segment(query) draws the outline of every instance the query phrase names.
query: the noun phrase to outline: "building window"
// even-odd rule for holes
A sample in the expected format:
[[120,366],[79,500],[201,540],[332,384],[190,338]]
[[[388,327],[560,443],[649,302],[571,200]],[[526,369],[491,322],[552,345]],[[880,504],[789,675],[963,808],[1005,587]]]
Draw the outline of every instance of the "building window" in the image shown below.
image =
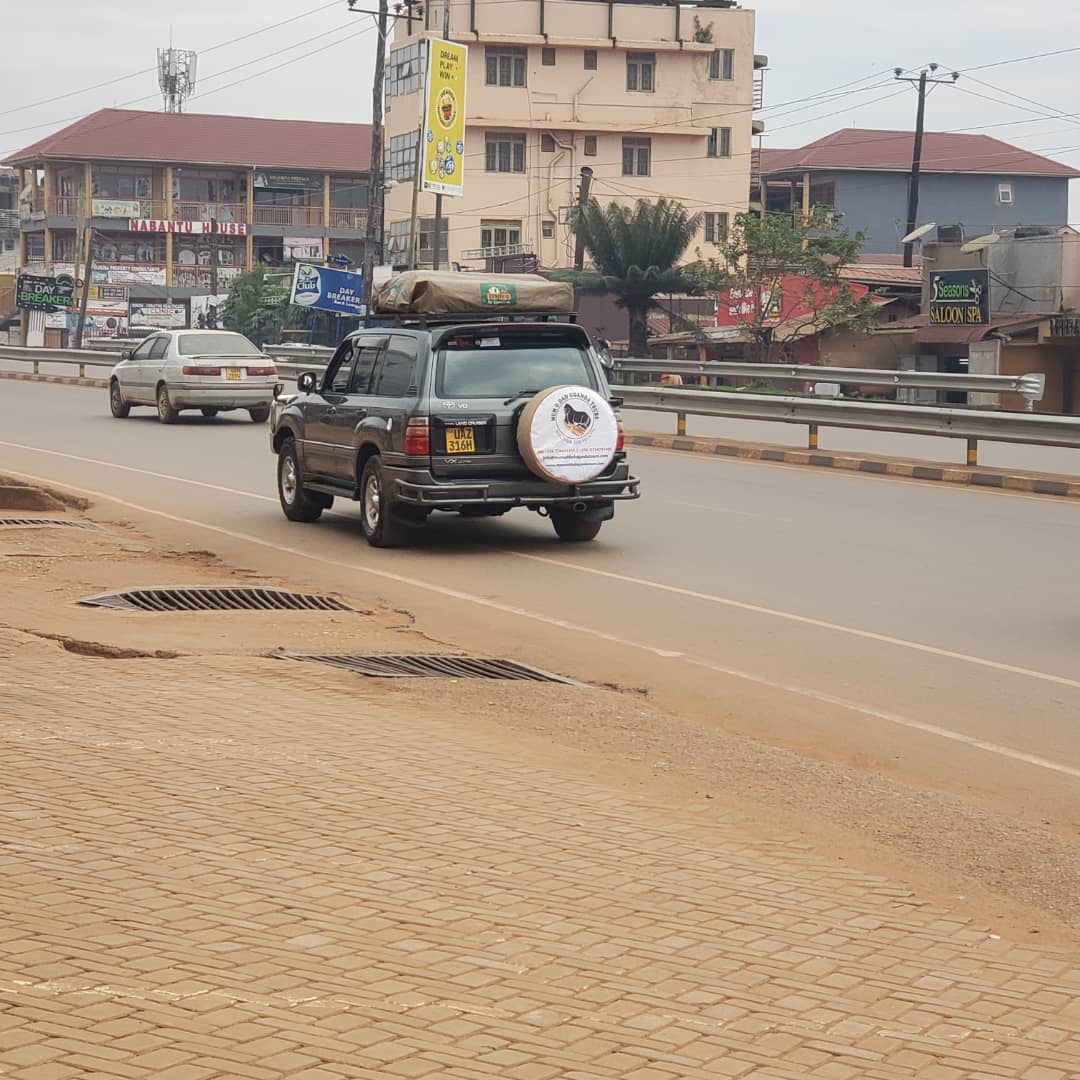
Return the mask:
[[524,87],[526,83],[526,64],[527,50],[523,48],[505,47],[487,47],[485,52],[486,64],[486,84],[508,87]]
[[1007,206],[1013,205],[1014,201],[1014,197],[1013,186],[1011,182],[1004,182],[997,185],[996,201],[998,205]]
[[717,244],[722,244],[727,240],[729,225],[729,215],[726,211],[721,213],[713,212],[706,212],[704,216],[704,237],[706,242]]
[[554,137],[548,133],[542,133],[540,143],[541,151],[547,153],[553,153],[556,149],[556,143]]
[[655,88],[656,53],[632,53],[627,54],[627,91],[653,92]]
[[481,248],[488,249],[521,244],[521,221],[481,221]]
[[495,134],[489,133],[486,137],[486,171],[504,173],[525,173],[525,136],[521,134]]
[[424,43],[417,42],[391,51],[389,58],[389,69],[387,76],[388,96],[393,97],[408,94],[422,89],[424,80]]
[[735,49],[717,49],[712,52],[709,62],[709,79],[729,81],[734,79]]
[[32,232],[26,234],[26,259],[27,263],[40,263],[44,261],[45,254],[44,239],[44,232]]
[[598,141],[596,135],[586,135],[584,138],[584,156],[597,156],[597,151]]
[[711,129],[708,141],[707,156],[712,157],[730,158],[732,154],[732,129],[728,127]]
[[542,221],[542,237],[546,240],[551,240],[555,238],[555,221]]
[[650,176],[651,139],[643,138],[624,138],[622,144],[622,175],[627,176]]
[[597,70],[598,64],[598,51],[594,49],[586,49],[584,52],[584,70]]
[[555,48],[545,47],[542,50],[542,66],[556,66],[556,52]]
[[392,138],[385,154],[384,165],[386,180],[409,181],[415,180],[417,165],[417,144],[418,136],[416,132],[409,132]]

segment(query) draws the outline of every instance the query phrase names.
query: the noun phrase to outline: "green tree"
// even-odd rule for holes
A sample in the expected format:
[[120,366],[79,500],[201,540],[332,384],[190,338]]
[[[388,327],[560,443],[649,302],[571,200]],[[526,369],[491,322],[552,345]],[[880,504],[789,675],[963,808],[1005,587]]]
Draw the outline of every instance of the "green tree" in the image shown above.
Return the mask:
[[233,280],[222,310],[222,320],[225,328],[243,334],[261,348],[265,344],[279,341],[283,329],[302,327],[310,315],[310,311],[288,304],[288,289],[268,281],[264,267],[258,266]]
[[700,227],[701,215],[691,215],[681,203],[661,198],[655,202],[640,200],[632,208],[612,202],[605,208],[592,199],[574,215],[573,226],[596,268],[590,272],[563,271],[553,276],[572,283],[586,292],[609,292],[628,314],[630,355],[640,357],[647,356],[647,317],[657,295],[684,292],[688,288],[678,264]]
[[[832,210],[821,206],[807,216],[779,214],[737,214],[727,236],[718,245],[718,256],[687,266],[682,273],[695,292],[724,291],[739,309],[738,320],[754,345],[758,362],[764,359],[771,347],[789,345],[810,329],[816,332],[844,325],[856,330],[867,330],[876,320],[877,305],[870,295],[858,296],[840,272],[857,261],[865,239],[864,232],[848,233]],[[777,314],[781,309],[796,310],[798,314],[777,325]]]

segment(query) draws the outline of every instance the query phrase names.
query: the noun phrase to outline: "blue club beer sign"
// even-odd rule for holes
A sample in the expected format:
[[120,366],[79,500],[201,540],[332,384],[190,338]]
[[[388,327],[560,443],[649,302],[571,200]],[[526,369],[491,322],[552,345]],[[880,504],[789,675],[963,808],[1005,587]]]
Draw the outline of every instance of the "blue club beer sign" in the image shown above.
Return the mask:
[[990,291],[989,270],[983,269],[940,271],[931,274],[928,305],[929,325],[956,326],[969,326],[988,325],[990,321]]

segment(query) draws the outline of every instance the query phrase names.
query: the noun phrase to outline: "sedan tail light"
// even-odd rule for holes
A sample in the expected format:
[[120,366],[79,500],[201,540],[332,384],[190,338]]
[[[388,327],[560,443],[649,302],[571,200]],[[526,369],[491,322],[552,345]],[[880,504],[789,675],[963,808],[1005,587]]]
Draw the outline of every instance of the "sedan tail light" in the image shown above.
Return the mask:
[[220,376],[222,370],[221,366],[192,365],[184,365],[181,372],[185,375],[210,376]]
[[407,456],[430,456],[430,430],[428,418],[412,417],[406,425],[404,449]]
[[616,452],[620,452],[624,450],[625,439],[623,421],[621,417],[617,417],[617,431]]
[[248,376],[260,376],[275,377],[278,373],[275,366],[265,366],[261,367],[250,367],[246,368]]

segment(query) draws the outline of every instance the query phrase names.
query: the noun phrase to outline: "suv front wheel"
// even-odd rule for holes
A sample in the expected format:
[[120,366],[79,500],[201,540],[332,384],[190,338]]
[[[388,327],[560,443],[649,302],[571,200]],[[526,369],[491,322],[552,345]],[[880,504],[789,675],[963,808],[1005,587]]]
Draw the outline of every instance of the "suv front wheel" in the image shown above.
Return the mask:
[[332,503],[332,499],[318,494],[306,492],[303,488],[301,468],[294,440],[290,437],[285,440],[279,451],[278,458],[277,479],[280,504],[285,515],[290,521],[301,522],[315,522],[321,515]]
[[380,458],[376,455],[369,458],[363,469],[361,484],[361,523],[365,538],[374,547],[398,547],[403,541],[404,526],[394,518],[392,503],[387,495],[384,472]]

